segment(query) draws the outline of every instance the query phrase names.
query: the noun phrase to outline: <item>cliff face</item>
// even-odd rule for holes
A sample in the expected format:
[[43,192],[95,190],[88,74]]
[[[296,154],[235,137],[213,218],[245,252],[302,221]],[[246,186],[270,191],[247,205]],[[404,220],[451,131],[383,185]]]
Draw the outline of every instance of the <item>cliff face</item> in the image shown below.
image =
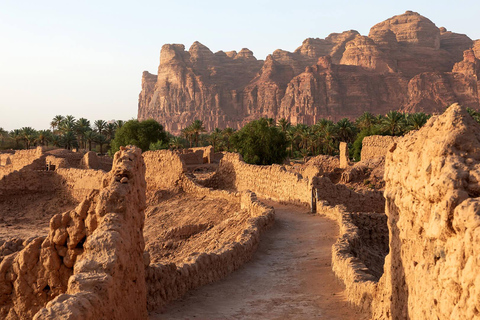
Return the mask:
[[408,11],[404,14],[390,18],[372,27],[368,36],[362,36],[354,30],[331,34],[326,39],[308,38],[293,53],[277,49],[263,61],[255,58],[250,50],[213,53],[206,47],[196,41],[187,52],[183,45],[166,45],[162,46],[158,77],[147,72],[143,74],[138,113],[139,120],[153,118],[163,124],[168,131],[177,134],[195,119],[202,120],[207,130],[228,127],[239,128],[247,122],[260,117],[285,118],[294,123],[312,124],[322,117],[337,120],[344,117],[357,117],[365,111],[376,113],[385,113],[393,109],[434,112],[443,111],[446,105],[456,102],[475,109],[479,109],[478,59],[480,55],[480,41],[474,42],[465,35],[451,32],[443,28],[437,28],[433,22],[417,13]]

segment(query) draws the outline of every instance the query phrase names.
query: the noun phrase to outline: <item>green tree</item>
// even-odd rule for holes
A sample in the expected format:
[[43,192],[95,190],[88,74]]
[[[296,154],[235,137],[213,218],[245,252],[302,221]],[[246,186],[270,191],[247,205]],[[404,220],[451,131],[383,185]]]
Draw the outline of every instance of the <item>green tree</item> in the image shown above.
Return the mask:
[[408,114],[406,118],[408,127],[408,129],[413,130],[417,130],[421,128],[428,120],[430,116],[422,112],[412,114]]
[[66,149],[70,150],[73,148],[78,146],[77,141],[76,135],[74,134],[73,129],[72,131],[68,131],[64,133],[61,137],[60,142],[63,146]]
[[96,138],[96,134],[97,135],[94,131],[90,130],[86,132],[85,132],[84,136],[86,144],[87,142],[88,144],[88,150],[91,151],[92,149],[92,142],[94,142]]
[[353,141],[355,137],[356,133],[356,128],[354,124],[349,120],[346,118],[342,118],[344,119],[339,120],[336,125],[337,136],[339,140],[345,142],[349,143]]
[[38,132],[37,141],[40,145],[44,146],[48,146],[50,141],[51,143],[52,141],[52,134],[50,130],[41,130],[39,131]]
[[286,133],[286,131],[290,128],[291,124],[289,121],[284,118],[282,118],[277,121],[277,125],[280,129],[282,132]]
[[195,120],[190,126],[193,137],[193,141],[195,142],[195,146],[198,147],[198,144],[200,133],[205,132],[205,128],[203,126],[203,122],[199,120]]
[[104,131],[107,125],[106,121],[102,120],[95,120],[94,123],[96,133],[103,134]]
[[236,131],[232,128],[228,127],[222,131],[222,135],[225,143],[227,147],[227,151],[230,151],[230,138],[235,132]]
[[50,125],[52,129],[52,133],[55,134],[56,134],[58,129],[59,129],[60,124],[64,121],[65,118],[61,115],[56,115],[52,120],[50,124]]
[[108,141],[107,137],[102,134],[96,134],[94,138],[94,142],[99,146],[99,153],[102,154],[103,154],[103,145],[107,144],[108,142]]
[[145,151],[149,150],[150,144],[158,141],[167,142],[167,136],[161,124],[152,119],[141,121],[135,120],[128,120],[121,128],[117,129],[115,136],[111,143],[111,153],[117,152],[120,148],[120,146],[135,145]]
[[170,148],[175,150],[183,148],[183,143],[181,138],[179,137],[171,137],[169,141],[169,146]]
[[5,141],[8,136],[8,132],[2,128],[0,126],[0,148],[2,148]]
[[269,165],[273,163],[280,163],[285,159],[287,154],[286,149],[288,143],[285,134],[276,127],[271,125],[268,119],[262,117],[261,119],[253,121],[247,124],[241,129],[231,136],[231,145],[243,156],[244,160],[248,163],[264,165]]
[[405,115],[399,112],[395,111],[391,111],[387,113],[387,115],[380,121],[382,131],[387,134],[394,136],[403,134],[406,128],[406,122]]
[[75,126],[75,132],[76,132],[80,147],[81,148],[85,149],[86,147],[85,134],[87,131],[91,131],[90,122],[90,121],[85,118],[81,118],[76,121]]
[[23,127],[20,129],[22,138],[25,143],[26,147],[26,149],[29,149],[32,144],[34,143],[37,138],[37,134],[36,130],[30,127]]
[[364,112],[360,117],[356,119],[356,123],[358,128],[360,131],[366,129],[367,129],[376,124],[377,120],[370,112]]
[[216,128],[209,136],[207,140],[212,144],[215,153],[217,151],[217,147],[218,145],[222,140],[222,131],[218,128]]

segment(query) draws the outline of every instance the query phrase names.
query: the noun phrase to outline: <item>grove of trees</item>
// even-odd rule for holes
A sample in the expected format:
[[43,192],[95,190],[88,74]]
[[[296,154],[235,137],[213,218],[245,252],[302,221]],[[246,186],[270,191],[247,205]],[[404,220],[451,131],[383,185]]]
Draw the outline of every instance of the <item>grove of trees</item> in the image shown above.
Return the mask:
[[[400,136],[412,130],[417,130],[426,123],[430,115],[423,113],[402,113],[392,110],[385,115],[376,115],[366,112],[354,121],[345,118],[335,122],[323,118],[313,125],[298,124],[293,126],[287,119],[280,119],[276,122],[270,118],[263,118],[252,121],[239,130],[216,128],[207,134],[202,121],[196,120],[182,130],[181,136],[175,136],[165,131],[162,125],[153,120],[138,121],[133,119],[126,122],[120,120],[107,122],[103,120],[97,120],[92,123],[84,118],[75,119],[72,115],[62,116],[57,114],[50,123],[51,130],[35,130],[29,127],[25,127],[8,132],[0,127],[0,149],[12,148],[17,149],[28,148],[39,145],[60,147],[68,149],[77,148],[91,150],[94,146],[99,154],[108,151],[112,156],[122,145],[135,144],[143,150],[174,149],[211,145],[216,152],[223,151],[239,152],[247,163],[264,164],[281,163],[286,158],[300,159],[321,154],[334,155],[338,153],[339,143],[343,141],[349,144],[350,155],[354,160],[359,161],[363,137],[371,135],[387,135]],[[466,109],[476,121],[480,123],[480,113],[470,109]]]

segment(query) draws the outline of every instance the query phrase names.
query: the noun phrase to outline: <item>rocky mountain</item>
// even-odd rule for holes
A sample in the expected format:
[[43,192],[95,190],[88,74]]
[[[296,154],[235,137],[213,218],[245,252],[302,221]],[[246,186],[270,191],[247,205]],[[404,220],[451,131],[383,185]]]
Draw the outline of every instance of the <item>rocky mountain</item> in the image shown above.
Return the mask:
[[464,106],[479,109],[480,89],[480,40],[472,41],[468,36],[448,31],[443,27],[439,28],[431,21],[415,12],[409,11],[374,25],[366,37],[353,30],[330,34],[326,39],[308,38],[293,53],[278,49],[268,56],[265,61],[256,59],[250,50],[213,53],[205,46],[196,41],[187,52],[182,44],[167,44],[162,47],[157,76],[144,71],[142,79],[142,90],[139,97],[138,120],[153,118],[165,125],[166,129],[175,134],[195,120],[202,120],[207,130],[229,127],[238,128],[249,121],[260,117],[285,118],[294,123],[313,124],[323,117],[337,121],[343,117],[354,118],[367,111],[377,114],[384,114],[391,110],[436,112],[443,111],[445,106],[457,102]]

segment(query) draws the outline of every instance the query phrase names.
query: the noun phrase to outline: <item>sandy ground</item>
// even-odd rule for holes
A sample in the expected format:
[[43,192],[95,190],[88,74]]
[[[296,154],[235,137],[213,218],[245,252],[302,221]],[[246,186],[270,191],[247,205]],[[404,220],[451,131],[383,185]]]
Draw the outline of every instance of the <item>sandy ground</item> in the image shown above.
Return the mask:
[[259,248],[252,261],[222,281],[202,287],[189,293],[184,298],[169,305],[163,313],[151,312],[150,320],[165,319],[348,319],[367,319],[366,315],[356,311],[346,300],[342,286],[331,271],[331,247],[338,235],[338,228],[335,222],[322,217],[309,214],[306,207],[287,206],[269,202],[276,208],[276,224],[262,236]]
[[146,248],[150,255],[151,262],[176,263],[183,261],[194,252],[208,252],[213,251],[223,246],[223,244],[233,242],[243,231],[249,217],[248,213],[240,208],[240,203],[231,203],[227,200],[203,196],[197,196],[189,194],[179,193],[166,198],[157,204],[150,203],[145,212],[146,217],[144,233]]
[[14,238],[23,239],[39,236],[47,236],[49,229],[49,221],[53,215],[74,209],[77,203],[72,199],[60,192],[54,193],[41,193],[11,196],[7,197],[0,197],[0,240],[6,240]]

